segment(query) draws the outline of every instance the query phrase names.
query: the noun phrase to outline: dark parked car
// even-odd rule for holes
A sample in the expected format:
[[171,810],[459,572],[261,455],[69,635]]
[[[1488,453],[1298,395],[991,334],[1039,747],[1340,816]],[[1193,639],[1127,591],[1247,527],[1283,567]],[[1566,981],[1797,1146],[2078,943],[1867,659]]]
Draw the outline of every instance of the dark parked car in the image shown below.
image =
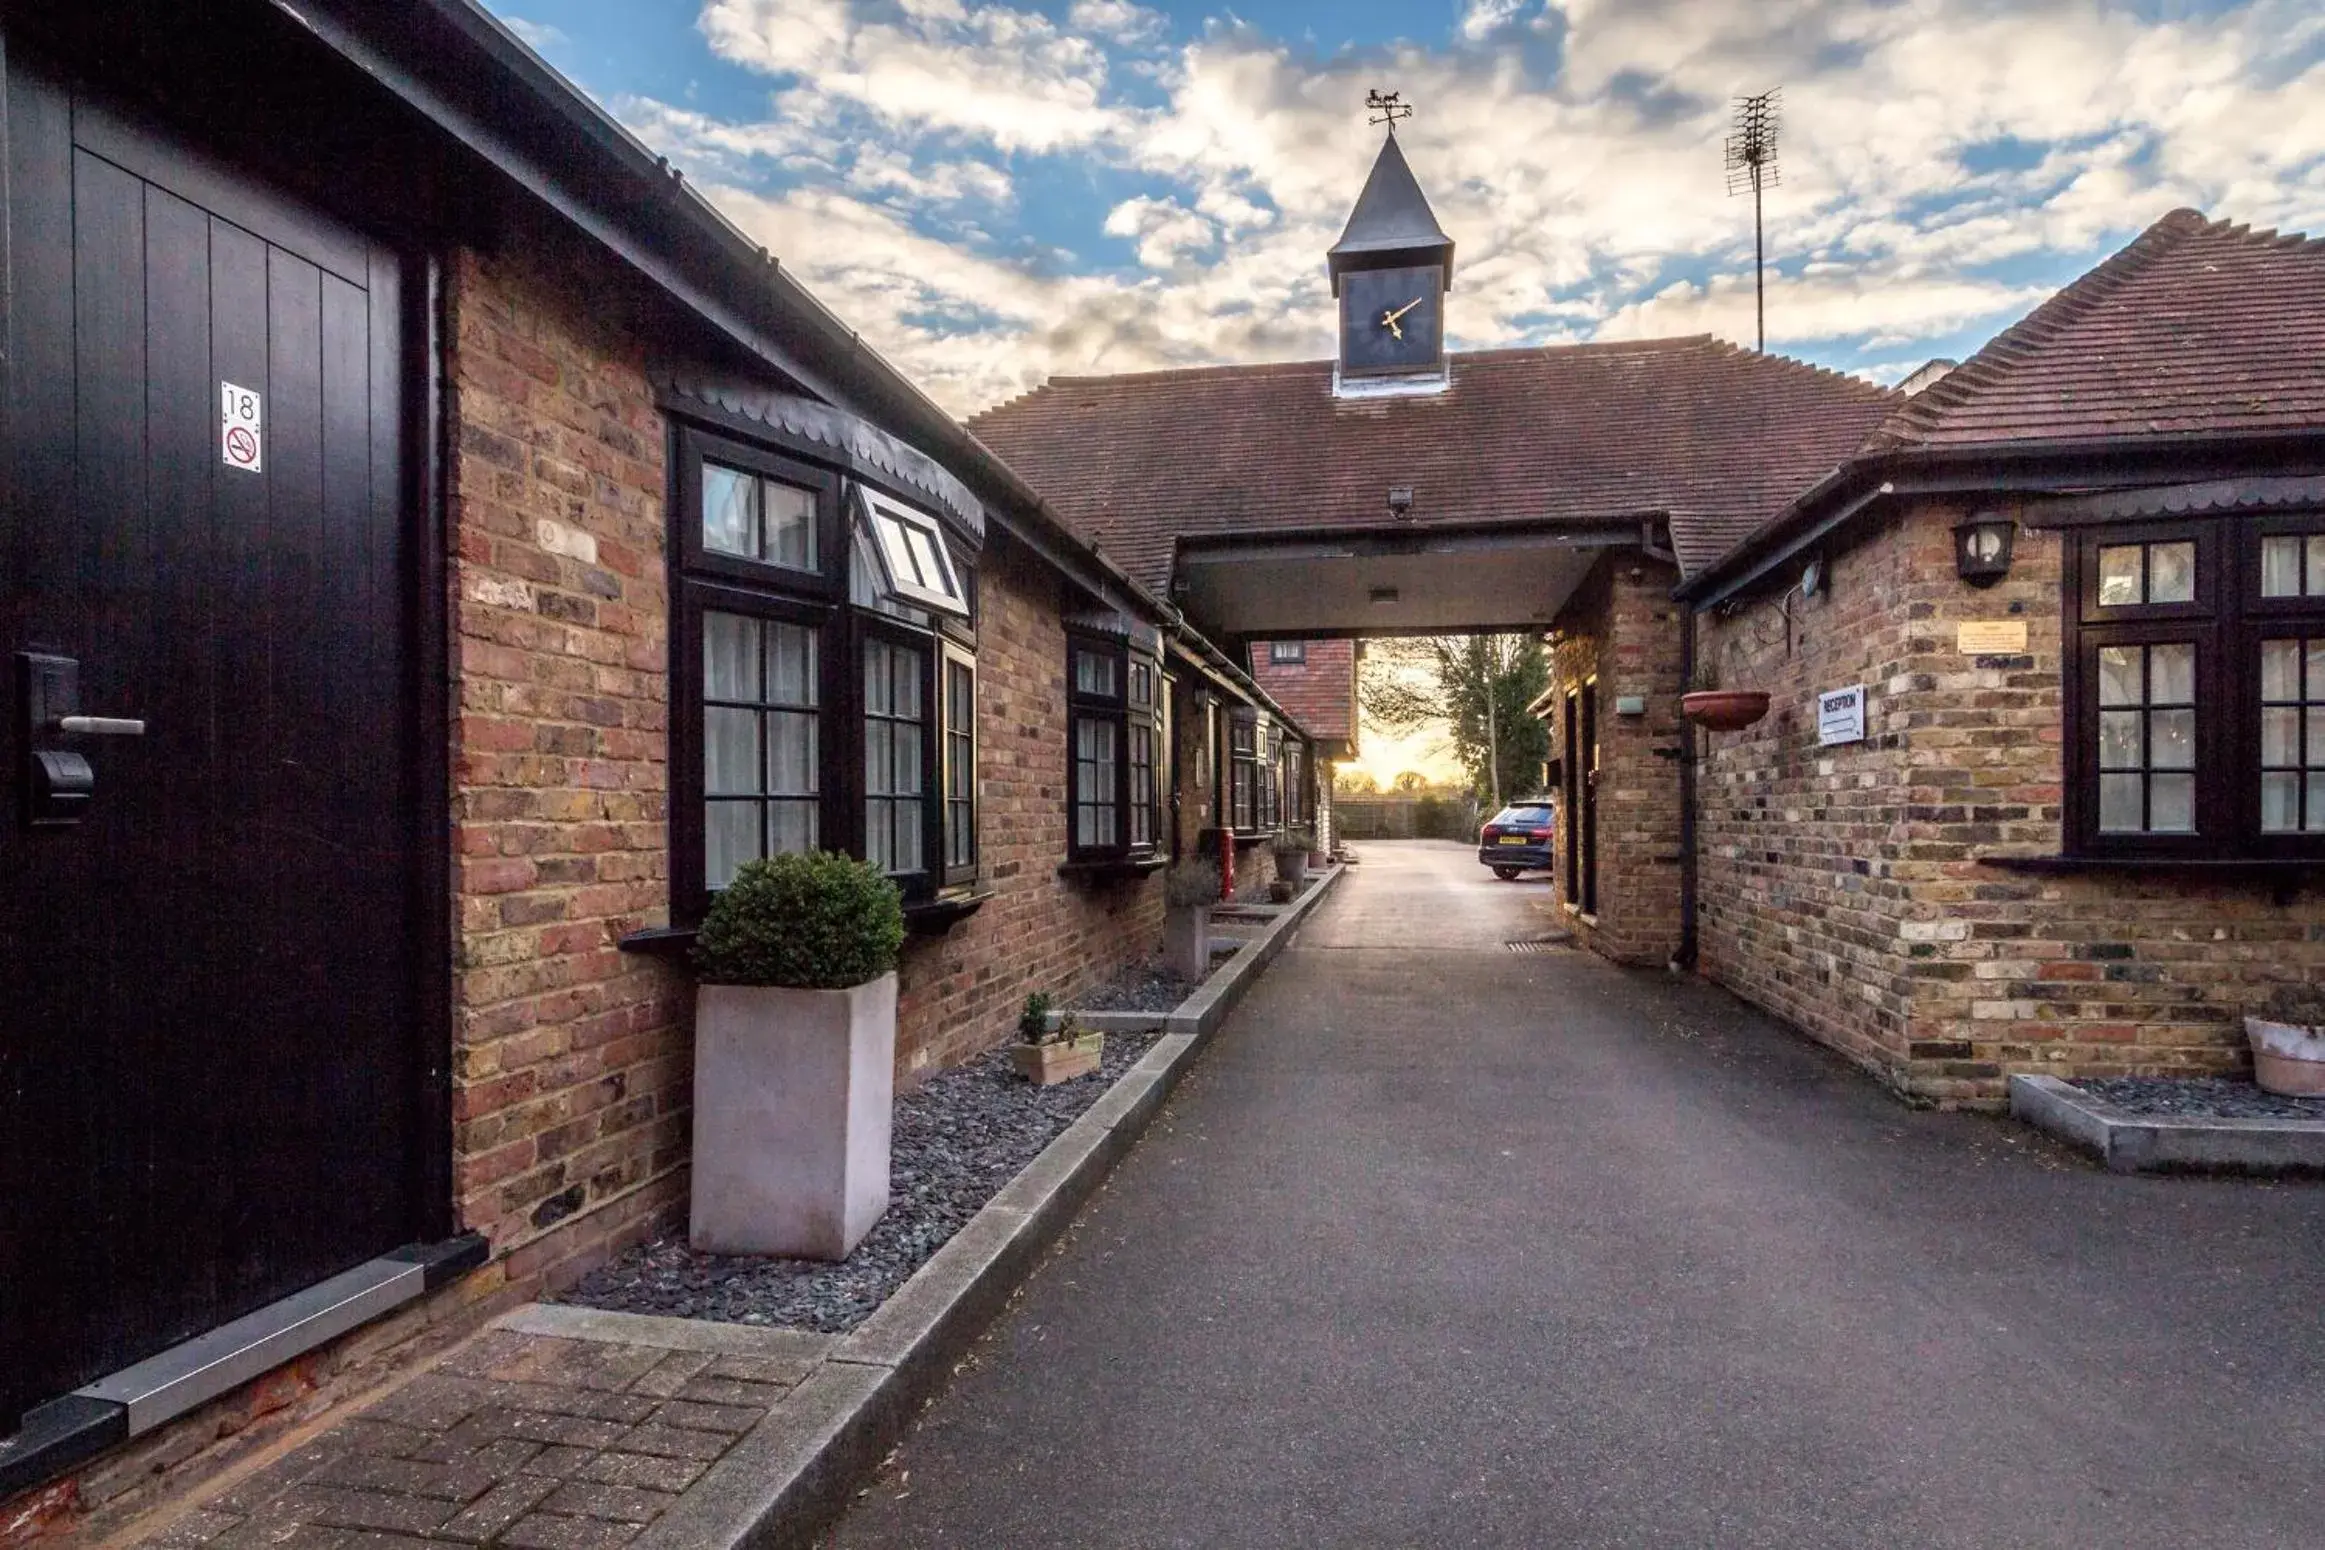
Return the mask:
[[1523,870],[1551,868],[1555,823],[1554,808],[1548,801],[1515,804],[1505,807],[1482,827],[1479,844],[1479,861],[1490,867],[1497,878],[1506,881],[1515,880]]

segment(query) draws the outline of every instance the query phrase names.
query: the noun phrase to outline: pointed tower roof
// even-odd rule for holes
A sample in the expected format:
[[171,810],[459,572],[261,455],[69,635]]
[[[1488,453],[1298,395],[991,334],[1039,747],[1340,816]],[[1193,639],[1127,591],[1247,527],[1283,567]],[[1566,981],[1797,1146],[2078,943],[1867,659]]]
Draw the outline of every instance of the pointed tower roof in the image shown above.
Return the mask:
[[1401,263],[1439,263],[1446,269],[1449,289],[1454,243],[1441,229],[1392,132],[1386,139],[1341,236],[1328,253],[1328,265],[1337,295],[1340,275],[1347,269],[1386,267]]

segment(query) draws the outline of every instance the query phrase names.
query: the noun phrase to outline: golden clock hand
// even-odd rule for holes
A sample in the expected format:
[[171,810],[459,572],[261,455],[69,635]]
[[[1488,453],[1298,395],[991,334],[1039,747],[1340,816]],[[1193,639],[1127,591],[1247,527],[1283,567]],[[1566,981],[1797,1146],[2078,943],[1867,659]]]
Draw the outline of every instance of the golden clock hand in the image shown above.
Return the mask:
[[1392,327],[1406,314],[1419,305],[1424,298],[1417,297],[1401,308],[1387,314],[1385,319]]
[[1391,333],[1393,338],[1400,341],[1404,338],[1397,321],[1399,314],[1384,312],[1382,323]]

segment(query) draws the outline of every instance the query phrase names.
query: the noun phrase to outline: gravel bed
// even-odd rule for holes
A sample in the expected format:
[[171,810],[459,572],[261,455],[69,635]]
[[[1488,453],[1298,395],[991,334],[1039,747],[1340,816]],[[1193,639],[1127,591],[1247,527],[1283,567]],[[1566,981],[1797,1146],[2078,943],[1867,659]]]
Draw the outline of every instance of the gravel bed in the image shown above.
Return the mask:
[[1108,1034],[1100,1071],[1045,1089],[1014,1074],[1005,1047],[936,1077],[896,1102],[892,1145],[892,1207],[845,1262],[695,1254],[681,1232],[645,1243],[595,1271],[556,1301],[600,1309],[844,1334],[864,1321],[972,1216],[1145,1054],[1157,1036]]
[[2325,1099],[2286,1098],[2264,1092],[2250,1081],[2221,1078],[2135,1078],[2079,1079],[2073,1086],[2121,1110],[2136,1114],[2194,1118],[2232,1118],[2325,1120]]
[[1202,982],[1185,978],[1152,961],[1131,966],[1113,980],[1076,1000],[1076,1011],[1159,1013],[1171,1012],[1196,991]]

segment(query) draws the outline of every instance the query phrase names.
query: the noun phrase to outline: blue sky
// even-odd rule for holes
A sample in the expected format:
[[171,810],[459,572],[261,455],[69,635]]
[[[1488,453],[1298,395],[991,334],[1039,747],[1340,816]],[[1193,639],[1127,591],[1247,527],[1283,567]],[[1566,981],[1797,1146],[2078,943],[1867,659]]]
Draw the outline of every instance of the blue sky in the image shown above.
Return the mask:
[[1367,87],[1400,88],[1417,106],[1404,146],[1459,252],[1448,322],[1456,349],[1701,332],[1751,341],[1750,201],[1725,196],[1720,148],[1733,95],[1781,86],[1785,105],[1782,185],[1768,195],[1770,348],[1889,381],[1934,355],[1963,355],[2174,206],[2282,229],[2325,229],[2325,9],[2313,1],[1881,0],[1248,0],[1234,7],[1067,0],[490,0],[505,22],[663,154],[943,403],[966,414],[1057,374],[1322,357],[1333,343],[1323,261],[1379,143],[1362,110]]

